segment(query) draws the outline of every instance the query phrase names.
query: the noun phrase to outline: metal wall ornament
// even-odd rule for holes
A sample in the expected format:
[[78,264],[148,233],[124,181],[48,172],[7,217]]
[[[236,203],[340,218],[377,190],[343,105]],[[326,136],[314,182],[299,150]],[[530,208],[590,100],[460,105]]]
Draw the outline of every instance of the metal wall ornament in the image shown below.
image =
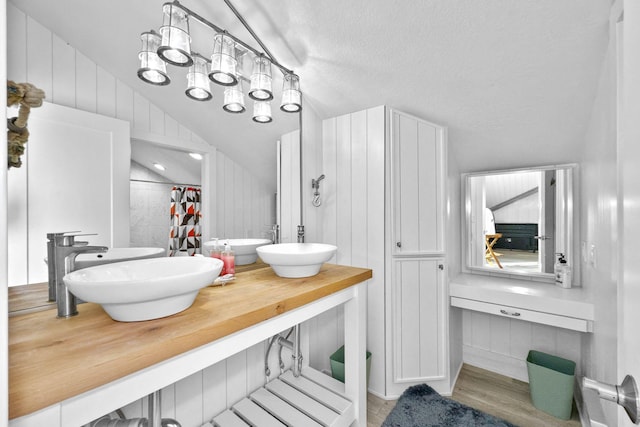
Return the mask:
[[[282,71],[283,81],[280,109],[284,112],[291,113],[301,112],[302,106],[302,99],[299,76],[278,62],[240,14],[228,0],[223,0],[263,50],[259,51],[237,37],[207,20],[175,0],[163,4],[163,24],[158,33],[153,30],[141,33],[142,48],[139,54],[140,66],[137,74],[140,79],[150,84],[158,86],[168,85],[171,81],[166,68],[167,63],[181,67],[188,67],[186,95],[190,98],[199,101],[207,101],[213,98],[209,83],[212,82],[225,87],[223,108],[226,112],[237,114],[246,111],[243,87],[243,80],[250,84],[248,94],[254,102],[252,120],[258,123],[268,123],[272,121],[271,101],[275,98],[272,87],[272,65]],[[211,61],[191,49],[190,20],[197,22],[213,30]],[[252,72],[249,78],[243,76],[240,70],[241,60],[246,53],[252,56]]]

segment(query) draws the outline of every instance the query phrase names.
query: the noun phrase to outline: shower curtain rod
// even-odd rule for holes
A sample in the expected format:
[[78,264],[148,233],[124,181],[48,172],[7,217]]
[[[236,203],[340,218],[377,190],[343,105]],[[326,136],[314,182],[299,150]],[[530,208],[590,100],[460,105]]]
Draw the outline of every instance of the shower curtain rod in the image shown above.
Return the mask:
[[196,187],[201,188],[201,184],[192,184],[176,183],[157,181],[150,180],[134,179],[130,179],[130,182],[139,182],[146,183],[159,184],[168,185],[179,186]]

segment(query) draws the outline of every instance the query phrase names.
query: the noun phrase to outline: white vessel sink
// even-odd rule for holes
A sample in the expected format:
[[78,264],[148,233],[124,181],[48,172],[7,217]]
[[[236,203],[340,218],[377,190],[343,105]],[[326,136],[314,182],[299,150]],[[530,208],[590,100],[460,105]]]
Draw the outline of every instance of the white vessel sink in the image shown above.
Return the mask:
[[264,262],[270,265],[276,274],[281,277],[290,278],[297,278],[314,276],[318,273],[323,263],[327,262],[337,252],[337,247],[329,244],[313,243],[284,243],[258,247],[256,252]]
[[200,289],[213,283],[220,273],[223,264],[221,260],[207,257],[166,257],[127,261],[91,267],[72,272],[64,276],[64,282],[73,294],[85,301],[101,304],[104,309],[114,320],[126,322],[148,320],[164,317],[183,311],[192,305]]
[[131,260],[163,257],[167,254],[164,248],[146,247],[141,247],[133,248],[123,247],[121,248],[110,248],[106,253],[82,253],[76,256],[75,261],[75,270],[111,263]]
[[[256,249],[259,247],[272,244],[271,239],[255,239],[248,238],[244,239],[219,239],[218,244],[223,245],[228,242],[235,255],[235,265],[245,265],[255,263],[257,260],[258,255]],[[203,245],[206,250],[211,250],[214,245],[215,241],[206,241]]]

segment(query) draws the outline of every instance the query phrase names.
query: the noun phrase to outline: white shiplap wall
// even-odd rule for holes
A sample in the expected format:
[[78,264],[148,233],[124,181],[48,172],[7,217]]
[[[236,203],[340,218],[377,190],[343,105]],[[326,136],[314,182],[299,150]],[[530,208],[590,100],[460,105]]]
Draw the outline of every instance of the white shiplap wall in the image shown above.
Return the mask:
[[[369,390],[381,396],[385,396],[384,293],[384,234],[385,108],[382,106],[359,112],[325,120],[322,127],[322,172],[326,175],[321,184],[322,205],[316,209],[322,232],[320,241],[338,246],[337,256],[331,262],[373,269],[373,276],[368,285],[367,346],[372,355]],[[329,369],[329,355],[344,343],[343,310],[339,308],[327,312],[310,321],[310,364],[318,369]]]
[[524,381],[528,381],[526,358],[529,350],[536,350],[562,357],[576,362],[577,368],[576,375],[580,375],[582,337],[582,333],[565,329],[518,320],[510,319],[479,312],[467,310],[462,310],[463,332],[463,358],[466,363],[486,369]]
[[[49,102],[130,121],[133,135],[150,135],[155,139],[171,139],[206,144],[204,140],[97,65],[57,36],[11,4],[7,4],[8,44],[7,78],[19,82],[30,82],[45,91]],[[189,377],[163,390],[162,412],[164,417],[174,417],[185,427],[198,427],[213,416],[262,384],[264,380],[264,344],[261,343],[207,369]],[[273,222],[274,196],[245,169],[220,152],[212,149],[210,155],[216,167],[214,176],[203,178],[220,185],[214,185],[216,203],[209,203],[216,210],[210,214],[216,218],[211,227],[211,236],[230,237],[257,236]],[[140,400],[124,408],[127,416],[141,416],[146,413],[146,400]],[[277,364],[271,363],[272,370],[276,371]]]
[[280,212],[278,223],[280,227],[280,243],[293,243],[297,242],[297,228],[300,223],[300,146],[299,131],[293,131],[282,136],[280,142],[280,171],[279,198],[278,200]]

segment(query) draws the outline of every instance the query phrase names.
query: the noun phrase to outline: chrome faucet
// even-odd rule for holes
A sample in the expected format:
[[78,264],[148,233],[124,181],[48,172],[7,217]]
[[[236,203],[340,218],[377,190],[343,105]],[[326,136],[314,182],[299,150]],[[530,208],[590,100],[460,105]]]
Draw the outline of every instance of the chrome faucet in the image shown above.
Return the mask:
[[83,253],[100,253],[108,251],[108,247],[102,246],[88,246],[88,242],[82,241],[75,241],[75,237],[80,236],[77,232],[64,232],[60,233],[47,233],[48,278],[49,290],[49,301],[57,301],[58,317],[67,318],[78,314],[76,297],[70,292],[64,283],[63,279],[64,275],[75,270],[75,259],[78,254]]
[[274,244],[280,243],[280,231],[279,226],[278,224],[274,224],[269,232],[270,235],[271,233],[272,239],[271,238],[272,242]]

